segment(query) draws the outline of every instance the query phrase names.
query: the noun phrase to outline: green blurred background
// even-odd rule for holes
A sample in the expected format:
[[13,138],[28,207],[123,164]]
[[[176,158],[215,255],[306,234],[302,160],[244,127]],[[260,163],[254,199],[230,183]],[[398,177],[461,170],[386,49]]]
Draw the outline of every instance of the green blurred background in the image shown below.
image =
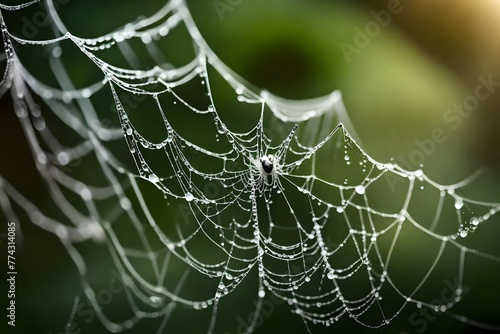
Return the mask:
[[[329,1],[281,0],[201,1],[187,0],[188,5],[202,35],[222,61],[254,85],[290,99],[305,99],[327,94],[336,89],[341,89],[350,118],[368,154],[380,162],[391,160],[404,165],[420,147],[416,144],[430,138],[436,128],[443,128],[448,140],[435,145],[432,154],[425,154],[423,161],[425,173],[441,184],[460,181],[482,166],[487,166],[486,176],[474,192],[482,200],[500,200],[499,110],[500,90],[494,92],[455,129],[443,119],[448,109],[472,95],[479,82],[478,78],[491,76],[500,82],[500,6],[494,1],[461,2],[457,1],[401,1],[401,12],[391,16],[391,23],[371,35],[363,47],[355,46],[358,30],[364,31],[367,24],[375,20],[372,11],[387,10],[390,1]],[[17,333],[63,333],[74,299],[80,289],[79,276],[71,259],[56,237],[29,224],[25,214],[19,213],[25,239],[17,250],[18,260]],[[144,15],[150,15],[161,7],[162,1],[79,1],[59,1],[61,17],[73,33],[82,36],[94,37]],[[46,189],[37,177],[27,146],[7,95],[1,100],[0,126],[0,173],[42,207],[47,204]],[[472,290],[455,310],[483,322],[500,324],[500,310],[498,306],[500,263],[471,259],[466,270]],[[423,323],[410,320],[417,309],[410,304],[395,321],[378,332],[476,333],[477,329],[443,315]],[[305,329],[298,316],[290,314],[288,305],[276,306],[276,310],[254,333],[304,333]],[[472,237],[470,246],[500,256],[500,219],[495,217]],[[83,252],[94,264],[98,284],[105,288],[112,276],[109,262],[98,259],[104,247],[92,244],[84,247]],[[180,311],[174,328],[168,326],[170,333],[206,332],[207,324],[194,313],[184,317]],[[435,249],[424,244],[413,243],[414,250],[407,263],[402,263],[397,275],[411,275],[412,264],[420,258],[435,255]],[[315,328],[315,332],[370,332],[347,318],[329,328]],[[254,291],[243,286],[233,300],[235,304],[252,304],[256,297]],[[102,333],[104,329],[96,318],[89,325],[79,318],[83,333]],[[148,333],[159,327],[157,323],[145,321],[131,329],[129,333]],[[238,324],[233,314],[220,313],[218,318],[236,331]],[[43,73],[43,60],[33,53],[27,61]],[[342,42],[356,47],[358,51],[346,57]],[[121,314],[120,302],[109,305],[111,314]],[[428,283],[442,286],[442,280],[435,278]],[[19,19],[9,23],[21,26],[25,22]],[[75,63],[75,72],[85,78],[89,73],[79,73]],[[417,169],[419,164],[412,164],[407,169]],[[450,264],[450,271],[456,268],[456,262]],[[246,279],[255,280],[255,274]]]

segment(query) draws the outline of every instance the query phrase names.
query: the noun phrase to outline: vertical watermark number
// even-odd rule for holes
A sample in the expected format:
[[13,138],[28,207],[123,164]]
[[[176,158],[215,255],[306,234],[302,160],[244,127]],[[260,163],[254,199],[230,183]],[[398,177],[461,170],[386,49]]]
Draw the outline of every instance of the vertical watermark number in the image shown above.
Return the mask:
[[17,276],[16,267],[15,257],[16,249],[16,226],[14,222],[10,222],[6,225],[8,226],[7,241],[7,297],[8,301],[7,314],[7,323],[11,326],[15,326],[16,307],[15,303],[16,281],[16,274]]

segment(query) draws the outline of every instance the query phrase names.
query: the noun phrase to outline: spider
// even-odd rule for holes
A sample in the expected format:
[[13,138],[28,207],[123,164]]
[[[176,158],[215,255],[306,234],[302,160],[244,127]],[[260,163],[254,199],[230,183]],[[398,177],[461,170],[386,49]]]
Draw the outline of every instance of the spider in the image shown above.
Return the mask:
[[289,148],[290,143],[294,135],[298,125],[295,125],[285,140],[278,146],[272,148],[275,150],[275,154],[267,154],[267,147],[261,150],[265,153],[258,158],[251,158],[254,168],[255,166],[254,179],[255,184],[258,190],[262,193],[270,187],[274,188],[278,187],[279,182],[278,175],[283,172],[283,167],[285,167],[284,158]]
[[278,162],[280,160],[275,156],[271,154],[265,154],[259,158],[252,160],[255,167],[255,177],[254,179],[257,187],[262,193],[268,187],[273,187],[277,185],[278,180],[278,176],[281,166]]
[[274,156],[270,154],[266,155],[268,156],[264,156],[260,158],[261,168],[261,173],[266,174],[264,175],[269,175],[273,172],[274,166]]

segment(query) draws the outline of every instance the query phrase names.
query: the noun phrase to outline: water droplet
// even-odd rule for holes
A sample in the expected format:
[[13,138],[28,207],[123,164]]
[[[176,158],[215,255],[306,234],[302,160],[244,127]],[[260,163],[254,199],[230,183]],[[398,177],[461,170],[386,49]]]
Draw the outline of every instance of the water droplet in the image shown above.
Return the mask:
[[169,30],[169,28],[165,26],[164,26],[160,28],[159,33],[162,36],[166,36],[168,34]]
[[462,199],[461,198],[457,198],[455,202],[455,207],[458,211],[459,210],[463,207],[464,204]]
[[68,164],[70,162],[70,158],[68,154],[65,152],[59,152],[57,156],[57,161],[58,159],[59,164],[63,165],[63,166]]
[[264,298],[266,294],[265,290],[264,289],[260,289],[258,293],[259,298]]
[[359,186],[356,186],[355,190],[358,194],[363,195],[365,192],[365,188],[361,185],[357,185]]
[[53,92],[49,90],[45,90],[43,93],[43,96],[48,99],[51,99],[53,96]]
[[68,92],[64,92],[62,96],[62,99],[64,103],[70,103],[72,100],[72,94]]
[[150,300],[153,304],[158,305],[162,304],[163,300],[164,299],[158,296],[152,296],[151,295]]
[[190,202],[194,200],[194,197],[192,193],[188,192],[186,192],[185,197],[186,201]]
[[460,236],[463,238],[467,237],[468,233],[467,231],[463,230],[461,231],[460,232]]
[[130,201],[127,197],[124,197],[120,199],[120,203],[121,207],[125,210],[129,210],[132,206],[131,202]]
[[80,196],[81,196],[83,200],[87,201],[91,199],[92,198],[92,194],[90,190],[85,186],[81,188],[80,192]]
[[52,49],[52,55],[53,57],[58,58],[62,55],[62,51],[61,47],[57,46]]
[[42,164],[46,164],[47,163],[47,159],[46,155],[42,152],[41,152],[37,154],[37,158],[38,162]]
[[160,181],[157,175],[153,173],[148,176],[150,177],[148,177],[150,182],[155,183],[159,182]]
[[327,278],[333,280],[335,276],[335,275],[333,271],[331,271],[327,274]]
[[142,33],[141,39],[142,43],[147,44],[151,43],[152,39],[152,36],[148,33],[144,33],[143,35]]
[[477,226],[479,223],[479,219],[477,217],[473,217],[470,222],[472,225]]
[[83,89],[81,93],[83,98],[88,98],[90,97],[92,93],[90,89],[86,88],[84,89]]

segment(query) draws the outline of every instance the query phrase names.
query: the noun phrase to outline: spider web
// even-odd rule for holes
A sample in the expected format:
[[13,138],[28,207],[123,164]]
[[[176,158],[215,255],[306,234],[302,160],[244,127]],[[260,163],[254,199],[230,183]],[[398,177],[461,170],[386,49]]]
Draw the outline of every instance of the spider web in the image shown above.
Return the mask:
[[[16,212],[24,211],[32,223],[58,237],[75,263],[81,278],[82,293],[76,296],[68,324],[77,321],[82,298],[87,298],[101,323],[111,332],[131,330],[140,322],[156,318],[155,331],[160,333],[174,321],[173,311],[188,309],[204,315],[206,332],[221,332],[228,306],[243,302],[231,299],[238,287],[248,285],[256,309],[243,331],[250,334],[262,321],[258,314],[269,298],[287,303],[290,311],[302,319],[309,333],[347,317],[367,327],[377,328],[388,324],[410,304],[449,314],[471,324],[475,321],[448,311],[464,297],[466,260],[475,257],[498,265],[500,258],[467,246],[465,240],[500,210],[500,204],[481,201],[467,195],[467,190],[478,174],[453,185],[441,185],[428,178],[422,169],[408,171],[393,163],[380,163],[369,157],[357,143],[338,91],[321,98],[294,102],[254,88],[223,64],[202,39],[183,1],[173,0],[149,17],[141,17],[112,32],[93,38],[78,37],[66,28],[52,0],[12,6],[1,5],[5,74],[1,85],[2,95],[10,91],[14,110],[29,145],[37,171],[44,182],[52,205],[35,203],[4,178],[0,178],[0,203],[6,217],[22,226]],[[125,288],[122,298],[129,314],[121,317],[106,311],[97,298],[99,269],[94,269],[85,246],[90,243],[114,265]],[[39,39],[26,39],[11,21],[35,8],[44,10],[51,27],[38,33]],[[399,267],[408,255],[407,243],[419,243],[432,250],[432,257],[423,256],[411,276],[401,280]],[[435,302],[431,276],[458,278],[450,299]],[[264,173],[259,159],[270,154],[274,156],[273,172]],[[33,55],[44,55],[42,68],[33,65]],[[79,69],[68,65],[77,62]]]

